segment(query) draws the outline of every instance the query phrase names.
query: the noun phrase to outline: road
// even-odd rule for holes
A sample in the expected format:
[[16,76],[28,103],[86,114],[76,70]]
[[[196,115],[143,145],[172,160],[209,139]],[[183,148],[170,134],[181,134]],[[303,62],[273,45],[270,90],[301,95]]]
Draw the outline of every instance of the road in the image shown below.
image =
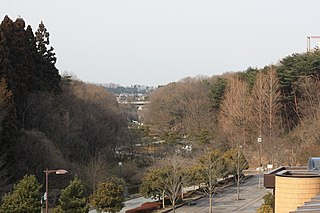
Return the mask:
[[[241,185],[240,200],[236,201],[236,187],[234,186],[223,189],[222,193],[214,196],[213,201],[213,212],[226,213],[234,212],[243,213],[255,213],[257,208],[263,203],[263,196],[268,192],[265,188],[259,189],[258,186],[258,175],[254,175],[254,176],[248,179]],[[191,213],[198,212],[205,213],[209,212],[209,205],[208,198],[206,197],[196,201],[196,205],[190,206],[186,205],[176,209],[176,213]]]
[[[141,204],[147,202],[151,202],[155,201],[149,198],[140,197],[138,198],[134,198],[136,199],[129,200],[125,202],[125,207],[119,212],[121,213],[125,213],[126,210],[135,208],[141,206]],[[89,211],[89,213],[97,213],[97,211],[96,210],[93,210]]]

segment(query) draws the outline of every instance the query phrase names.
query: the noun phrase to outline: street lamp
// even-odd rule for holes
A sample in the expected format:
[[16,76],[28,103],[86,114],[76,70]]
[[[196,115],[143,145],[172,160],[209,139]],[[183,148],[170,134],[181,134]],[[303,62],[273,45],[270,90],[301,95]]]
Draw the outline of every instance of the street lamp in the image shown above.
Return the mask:
[[58,175],[63,175],[67,173],[67,170],[62,169],[54,170],[49,170],[47,167],[45,171],[44,170],[45,174],[46,188],[45,200],[46,198],[46,208],[45,213],[48,213],[48,176],[50,173],[54,173]]
[[257,188],[261,189],[261,166],[262,168],[261,161],[261,152],[262,140],[262,136],[260,135],[257,140],[257,141],[259,145],[259,187]]
[[122,162],[118,162],[119,170],[119,175],[121,179],[121,172]]
[[237,161],[237,200],[240,200],[240,149],[242,149],[242,145],[240,145],[238,146]]

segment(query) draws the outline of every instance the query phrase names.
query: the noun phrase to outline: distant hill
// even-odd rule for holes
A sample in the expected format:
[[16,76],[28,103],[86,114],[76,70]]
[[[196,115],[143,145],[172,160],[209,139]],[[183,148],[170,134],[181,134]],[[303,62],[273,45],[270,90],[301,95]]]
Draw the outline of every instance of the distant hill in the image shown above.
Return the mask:
[[139,94],[147,94],[151,91],[155,89],[155,87],[148,86],[142,85],[135,85],[127,86],[127,87],[119,85],[120,84],[108,83],[110,84],[106,84],[100,85],[104,87],[105,87],[108,91],[114,94],[134,94],[132,95]]

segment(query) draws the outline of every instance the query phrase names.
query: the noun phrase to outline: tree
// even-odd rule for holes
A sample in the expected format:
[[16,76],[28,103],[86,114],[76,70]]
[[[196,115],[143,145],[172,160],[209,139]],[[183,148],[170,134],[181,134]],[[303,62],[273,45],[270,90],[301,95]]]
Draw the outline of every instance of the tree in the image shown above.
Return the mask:
[[238,143],[240,139],[245,149],[246,148],[245,144],[249,141],[248,136],[250,132],[250,122],[251,116],[249,105],[248,106],[249,98],[247,84],[237,76],[230,76],[228,79],[228,89],[225,91],[224,98],[221,104],[221,108],[219,116],[219,125],[226,135],[228,135],[228,138],[231,143],[231,147],[235,147]]
[[91,198],[91,203],[93,207],[95,207],[98,212],[106,212],[115,213],[120,211],[124,206],[124,199],[123,192],[124,194],[124,189],[123,185],[118,183],[114,181],[110,182],[102,182],[98,183],[97,187],[93,194]]
[[[156,198],[160,199],[163,193],[163,189],[160,184],[159,179],[161,175],[161,169],[158,169],[154,168],[149,170],[144,177],[141,184],[140,189],[141,194],[146,197]],[[164,202],[164,198],[163,201],[163,208],[165,208]]]
[[106,159],[101,155],[96,155],[98,156],[91,157],[86,165],[83,165],[80,172],[82,172],[86,183],[87,188],[92,192],[96,190],[95,189],[96,185],[100,182],[106,181],[107,179],[110,175],[110,170],[112,170],[112,168],[106,164]]
[[41,209],[40,197],[40,192],[41,186],[33,175],[26,175],[16,186],[15,184],[12,194],[8,194],[3,197],[3,202],[0,208],[0,213],[26,213],[24,212],[33,213],[40,213]]
[[88,213],[89,211],[89,207],[87,203],[87,198],[86,200],[85,194],[84,187],[80,179],[76,176],[75,176],[74,180],[70,181],[70,185],[63,189],[59,200],[59,206],[58,204],[56,211],[55,209],[55,213]]
[[160,193],[163,198],[166,196],[170,199],[173,208],[173,212],[175,212],[176,203],[180,199],[179,196],[181,192],[183,186],[188,180],[190,176],[185,166],[185,161],[184,161],[176,156],[173,158],[169,158],[160,162],[159,163],[156,168],[151,169],[147,174],[143,182],[141,191],[147,196],[153,196],[157,197]]
[[220,108],[221,103],[223,99],[224,94],[227,86],[227,82],[225,78],[218,78],[211,87],[210,90],[209,96],[211,100],[213,109],[215,110],[219,110]]
[[210,205],[209,212],[212,213],[212,203],[213,195],[215,192],[215,190],[219,183],[219,179],[224,178],[227,173],[225,161],[222,156],[222,152],[218,150],[214,150],[210,152],[203,155],[203,156],[199,158],[199,162],[198,163],[195,177],[197,178],[198,183],[205,183],[205,186],[200,189],[208,196]]
[[241,199],[240,198],[240,182],[244,176],[242,175],[242,171],[249,168],[249,166],[248,162],[245,157],[241,149],[243,147],[239,145],[237,149],[231,149],[226,152],[225,152],[223,156],[226,161],[227,169],[228,169],[228,173],[233,176],[235,181],[237,185],[237,200]]
[[208,85],[201,81],[196,80],[193,82],[185,82],[171,83],[154,91],[150,96],[151,103],[147,106],[147,112],[145,116],[146,123],[150,125],[150,130],[152,134],[159,136],[170,142],[180,139],[186,136],[196,138],[201,130],[209,130],[212,126],[212,118],[211,105],[209,97],[209,90]]
[[254,114],[258,115],[259,121],[254,123],[256,124],[256,129],[259,129],[258,133],[264,138],[264,144],[269,147],[268,156],[270,163],[274,163],[275,159],[274,158],[278,145],[276,142],[277,138],[279,138],[281,131],[281,117],[280,113],[282,105],[281,104],[281,98],[279,81],[277,75],[276,70],[274,66],[270,66],[259,72],[256,77],[256,80],[252,94],[252,109]]
[[52,168],[63,167],[67,164],[61,151],[56,147],[54,143],[50,140],[42,133],[38,131],[32,130],[24,130],[20,132],[20,136],[17,141],[18,143],[15,148],[15,152],[16,154],[15,159],[19,167],[19,171],[16,171],[16,175],[22,176],[29,172],[35,175],[39,180],[43,175],[43,168]]
[[55,64],[56,62],[55,52],[54,54],[53,52],[54,48],[50,46],[49,50],[47,47],[50,43],[49,39],[50,35],[42,21],[41,22],[38,29],[35,33],[36,42],[37,48],[38,53],[44,58],[50,61],[50,63]]
[[[12,92],[8,89],[6,80],[2,78],[0,81],[0,188],[2,188],[9,183],[12,178],[12,162],[9,163],[9,159],[13,160],[13,158],[11,150],[13,146],[12,136],[15,132],[16,128],[14,123],[15,117],[15,113],[13,100],[13,96]],[[1,189],[0,192],[1,195]]]

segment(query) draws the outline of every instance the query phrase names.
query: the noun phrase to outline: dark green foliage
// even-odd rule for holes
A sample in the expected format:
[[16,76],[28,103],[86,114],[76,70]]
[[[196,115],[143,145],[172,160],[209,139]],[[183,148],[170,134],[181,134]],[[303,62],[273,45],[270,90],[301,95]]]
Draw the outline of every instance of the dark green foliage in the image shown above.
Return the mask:
[[208,144],[209,144],[210,140],[210,134],[209,130],[203,129],[202,128],[197,137],[199,143],[204,146]]
[[8,194],[3,197],[3,202],[0,208],[0,213],[40,213],[41,211],[40,197],[40,192],[41,186],[33,175],[28,176],[27,174],[18,184],[14,186],[14,191],[10,194]]
[[8,90],[7,83],[5,79],[1,79],[0,82],[0,196],[1,194],[1,189],[12,180],[13,175],[13,171],[12,166],[14,164],[14,160],[15,150],[11,148],[14,146],[16,141],[17,129],[15,123],[15,110],[13,100],[13,96],[12,92]]
[[50,44],[49,37],[50,35],[42,21],[41,22],[39,25],[39,27],[35,34],[37,49],[38,53],[45,59],[49,61],[51,62],[49,63],[55,64],[56,62],[55,52],[54,54],[53,51],[53,47],[50,47],[48,50],[47,46]]
[[273,209],[275,206],[275,197],[272,193],[268,192],[267,194],[263,196],[264,202],[264,204],[271,206]]
[[60,76],[57,69],[47,56],[49,55],[42,55],[37,51],[36,44],[36,40],[29,25],[25,30],[25,21],[19,17],[14,23],[10,18],[6,16],[0,26],[0,32],[1,38],[0,48],[4,51],[5,59],[2,65],[0,63],[1,74],[7,81],[10,89],[14,95],[14,101],[17,113],[18,122],[21,123],[24,109],[26,105],[29,93],[37,91],[43,91],[56,92],[60,91],[59,82],[60,84]]
[[301,96],[301,90],[299,87],[299,79],[303,78],[308,76],[318,80],[320,79],[320,52],[318,51],[313,53],[293,54],[281,60],[281,64],[277,69],[281,89],[283,109],[282,110],[284,118],[289,124],[289,127],[295,126],[298,122],[300,118],[298,103]]
[[264,202],[258,210],[258,213],[272,213],[275,207],[275,197],[272,193],[268,192],[267,194],[263,196]]
[[146,197],[148,197],[157,198],[161,196],[162,190],[161,184],[159,180],[159,179],[161,175],[161,170],[159,169],[151,169],[144,177],[141,185],[140,186],[140,193]]
[[209,95],[212,102],[212,105],[213,109],[218,110],[219,110],[221,102],[223,98],[224,93],[227,85],[227,83],[226,79],[222,78],[218,78],[216,82],[212,85],[210,89],[210,93]]
[[56,211],[55,209],[55,213],[86,213],[89,211],[89,207],[87,203],[87,200],[85,196],[84,187],[80,179],[76,177],[70,183],[68,187],[63,190],[62,191],[59,201],[59,206],[58,204]]
[[249,90],[251,91],[254,85],[257,73],[259,72],[259,69],[258,68],[254,68],[251,67],[247,68],[244,72],[240,72],[236,74],[240,77],[241,80],[245,81],[248,85]]
[[[35,37],[30,26],[26,27],[24,20],[20,18],[13,21],[6,15],[0,26],[0,59],[1,97],[2,112],[4,113],[0,120],[1,124],[0,141],[0,156],[6,156],[5,162],[7,166],[12,167],[16,164],[15,159],[15,148],[19,134],[19,129],[24,127],[24,117],[25,111],[28,106],[30,93],[37,91],[52,91],[56,92],[60,91],[59,83],[60,79],[58,71],[55,66],[37,52]],[[15,175],[12,171],[11,176]]]
[[96,191],[93,194],[91,198],[91,205],[95,208],[96,208],[99,213],[102,212],[106,212],[115,213],[120,211],[124,206],[124,195],[123,197],[124,190],[123,185],[116,182],[100,182],[102,183],[98,183]]

